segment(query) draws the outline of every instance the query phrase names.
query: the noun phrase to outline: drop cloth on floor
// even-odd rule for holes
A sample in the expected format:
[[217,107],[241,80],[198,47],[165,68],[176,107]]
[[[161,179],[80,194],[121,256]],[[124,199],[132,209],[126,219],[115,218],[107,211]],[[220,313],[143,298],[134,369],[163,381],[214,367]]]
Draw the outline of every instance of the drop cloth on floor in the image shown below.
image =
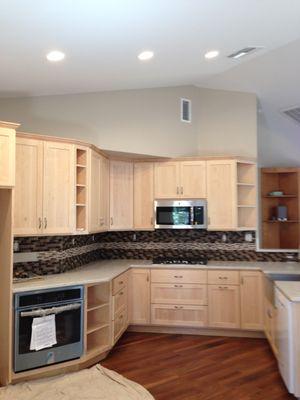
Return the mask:
[[55,377],[21,383],[15,385],[11,385],[0,389],[0,400],[95,400],[154,400],[153,396],[144,388],[140,385],[127,379],[115,372],[107,369],[98,364],[94,367],[77,372]]

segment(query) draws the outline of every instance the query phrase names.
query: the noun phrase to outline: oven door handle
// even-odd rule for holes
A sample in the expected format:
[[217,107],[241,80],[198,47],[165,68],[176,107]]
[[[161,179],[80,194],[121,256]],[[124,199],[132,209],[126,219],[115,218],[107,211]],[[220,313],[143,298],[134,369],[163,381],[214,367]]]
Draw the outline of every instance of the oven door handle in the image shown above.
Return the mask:
[[58,307],[55,307],[43,309],[38,309],[31,311],[22,311],[20,314],[21,317],[41,317],[53,314],[59,314],[68,311],[75,310],[81,308],[82,304],[80,303],[73,303],[75,304],[70,304]]

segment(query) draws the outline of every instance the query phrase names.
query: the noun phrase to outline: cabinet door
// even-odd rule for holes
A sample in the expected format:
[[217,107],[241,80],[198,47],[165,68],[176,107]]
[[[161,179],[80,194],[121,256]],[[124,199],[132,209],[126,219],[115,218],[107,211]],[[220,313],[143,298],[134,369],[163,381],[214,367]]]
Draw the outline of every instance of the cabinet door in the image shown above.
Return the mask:
[[15,130],[10,128],[0,127],[0,187],[10,187],[14,186],[15,182]]
[[110,164],[110,230],[124,230],[133,228],[133,165],[131,162],[115,161],[111,161]]
[[153,163],[143,162],[145,163],[135,163],[134,166],[134,229],[153,229],[154,195],[153,197],[154,183],[154,167]]
[[241,281],[241,325],[242,329],[253,330],[263,330],[263,298],[262,277],[261,273],[257,271],[240,271]]
[[105,231],[109,229],[109,160],[101,155],[100,160],[100,230]]
[[236,165],[236,161],[232,160],[217,160],[213,161],[207,161],[207,181],[208,221],[208,229],[213,230],[233,230],[237,229],[237,186]]
[[89,232],[95,232],[100,230],[100,215],[101,193],[100,189],[101,185],[101,156],[97,152],[93,151],[91,153],[90,176],[90,201],[89,224]]
[[16,178],[15,193],[14,216],[14,235],[34,235],[42,233],[42,224],[43,212],[42,207],[43,185],[43,142],[38,140],[22,138],[17,138],[16,143]]
[[44,142],[44,166],[43,205],[44,225],[43,232],[49,234],[74,233],[75,201],[75,173],[74,150],[74,146],[70,144],[58,142]]
[[173,305],[151,304],[151,323],[157,325],[177,326],[196,327],[203,327],[207,326],[207,306],[178,305]]
[[180,192],[182,198],[206,198],[206,161],[186,161],[180,163]]
[[154,170],[155,175],[154,180],[154,188],[155,199],[164,198],[180,198],[180,166],[179,162],[162,162],[160,163],[155,163]]
[[209,321],[209,326],[219,328],[240,328],[240,301],[239,286],[233,286],[208,285],[208,299]]
[[150,323],[150,273],[149,269],[138,269],[132,268],[129,274],[129,289],[128,293],[129,319],[130,324],[140,324],[142,325]]

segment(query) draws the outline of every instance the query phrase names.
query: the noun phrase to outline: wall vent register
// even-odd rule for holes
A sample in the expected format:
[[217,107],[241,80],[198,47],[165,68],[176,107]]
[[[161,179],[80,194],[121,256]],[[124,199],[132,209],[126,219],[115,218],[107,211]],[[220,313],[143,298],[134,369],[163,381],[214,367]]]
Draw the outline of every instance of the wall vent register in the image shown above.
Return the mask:
[[184,122],[190,123],[191,121],[191,100],[183,98],[181,98],[181,121]]

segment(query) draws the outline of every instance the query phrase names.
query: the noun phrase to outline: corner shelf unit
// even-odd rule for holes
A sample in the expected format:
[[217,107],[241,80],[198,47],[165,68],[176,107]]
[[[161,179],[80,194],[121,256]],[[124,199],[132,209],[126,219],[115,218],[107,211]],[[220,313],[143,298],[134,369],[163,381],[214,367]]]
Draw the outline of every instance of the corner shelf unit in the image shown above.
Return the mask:
[[86,356],[90,357],[94,354],[96,355],[109,349],[111,342],[111,321],[110,298],[111,289],[109,282],[95,284],[86,286],[86,316],[85,339]]
[[[296,168],[261,168],[261,202],[262,234],[262,248],[267,249],[299,249],[299,211],[300,169]],[[287,206],[287,221],[279,221],[275,219],[276,215],[276,210],[279,205]],[[273,196],[268,193],[281,190],[284,194]]]
[[256,179],[257,181],[256,171],[257,171],[255,163],[243,161],[237,161],[237,207],[238,229],[241,230],[257,230],[256,205],[257,200],[256,197]]
[[87,233],[87,177],[88,153],[88,149],[81,147],[76,147],[76,200],[76,231],[78,232]]

